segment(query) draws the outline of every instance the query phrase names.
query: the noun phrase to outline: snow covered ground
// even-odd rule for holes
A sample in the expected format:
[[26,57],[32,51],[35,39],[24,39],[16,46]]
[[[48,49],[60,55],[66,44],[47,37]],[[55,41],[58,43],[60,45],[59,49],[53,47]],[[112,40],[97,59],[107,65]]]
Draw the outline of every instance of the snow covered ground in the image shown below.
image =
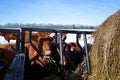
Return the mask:
[[[0,36],[0,44],[7,44],[8,43],[3,36]],[[10,40],[10,43],[15,42],[17,41],[15,40]]]
[[[76,42],[76,34],[67,34],[67,39],[64,41],[68,43],[71,42]],[[87,36],[86,34],[87,39],[87,43],[92,44],[94,40],[94,39],[93,35],[88,34]],[[80,40],[79,38],[79,42],[83,48],[84,44],[84,39],[82,34]]]
[[6,44],[8,42],[3,38],[5,37],[0,36],[0,44]]

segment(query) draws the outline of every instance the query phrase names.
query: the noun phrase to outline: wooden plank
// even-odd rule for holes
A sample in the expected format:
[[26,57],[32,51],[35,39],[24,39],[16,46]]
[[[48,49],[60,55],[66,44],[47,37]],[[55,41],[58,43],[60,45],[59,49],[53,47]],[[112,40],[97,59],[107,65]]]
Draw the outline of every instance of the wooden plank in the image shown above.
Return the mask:
[[25,58],[25,54],[23,53],[16,55],[13,60],[8,70],[4,79],[5,80],[23,80],[24,78],[24,70]]

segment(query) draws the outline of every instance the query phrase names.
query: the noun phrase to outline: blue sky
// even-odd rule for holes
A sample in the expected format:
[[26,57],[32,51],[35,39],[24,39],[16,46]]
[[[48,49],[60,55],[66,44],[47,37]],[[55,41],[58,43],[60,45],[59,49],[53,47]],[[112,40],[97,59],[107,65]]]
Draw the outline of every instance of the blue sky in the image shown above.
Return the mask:
[[75,24],[88,25],[92,25],[94,26],[99,25],[108,17],[114,13],[118,10],[120,9],[120,0],[0,0],[0,24],[15,23],[25,23],[23,24],[30,23],[34,23],[41,24],[39,23],[49,24],[47,23],[56,24]]

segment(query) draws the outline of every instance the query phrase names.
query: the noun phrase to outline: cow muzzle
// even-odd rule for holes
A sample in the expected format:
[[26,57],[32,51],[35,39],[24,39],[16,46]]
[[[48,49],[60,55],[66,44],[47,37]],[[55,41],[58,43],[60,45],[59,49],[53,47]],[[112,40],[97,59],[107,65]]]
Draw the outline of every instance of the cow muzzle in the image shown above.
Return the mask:
[[51,55],[51,51],[49,50],[45,50],[47,51],[43,51],[44,56],[50,56]]
[[53,58],[50,56],[44,56],[43,59],[46,63],[47,70],[53,72],[53,73],[57,73],[61,71],[60,70],[57,64],[56,63],[55,59],[54,61]]

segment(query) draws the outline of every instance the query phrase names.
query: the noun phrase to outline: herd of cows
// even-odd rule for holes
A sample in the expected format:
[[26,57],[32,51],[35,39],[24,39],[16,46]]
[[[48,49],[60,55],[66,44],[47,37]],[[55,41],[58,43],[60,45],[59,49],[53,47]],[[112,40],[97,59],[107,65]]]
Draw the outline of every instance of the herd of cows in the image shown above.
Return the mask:
[[[60,51],[59,40],[57,44],[55,41],[55,34],[50,32],[40,32],[32,33],[31,37],[32,37],[31,41],[38,50],[37,52],[31,44],[30,45],[29,36],[29,32],[25,32],[25,55],[26,55],[24,71],[24,76],[25,80],[35,80],[40,79],[44,77],[53,73],[57,75],[61,75],[61,70],[60,55]],[[76,38],[76,42],[74,42],[66,43],[65,41],[67,38],[66,33],[63,33],[62,36],[62,44],[63,58],[64,74],[66,75],[73,72],[76,68],[77,68],[78,64],[82,63],[83,60],[83,56],[85,56],[85,53],[83,49],[79,43],[79,38],[81,38],[81,34],[77,34]],[[0,67],[1,65],[6,66],[2,69],[0,69],[0,77],[4,77],[3,76],[6,70],[9,66],[16,53],[16,47],[15,43],[9,43],[10,40],[16,40],[16,34],[11,32],[0,32],[0,36],[3,36],[8,43],[9,44],[0,44]],[[20,42],[22,39],[22,34],[20,34]],[[58,37],[59,39],[59,35],[58,33]]]

